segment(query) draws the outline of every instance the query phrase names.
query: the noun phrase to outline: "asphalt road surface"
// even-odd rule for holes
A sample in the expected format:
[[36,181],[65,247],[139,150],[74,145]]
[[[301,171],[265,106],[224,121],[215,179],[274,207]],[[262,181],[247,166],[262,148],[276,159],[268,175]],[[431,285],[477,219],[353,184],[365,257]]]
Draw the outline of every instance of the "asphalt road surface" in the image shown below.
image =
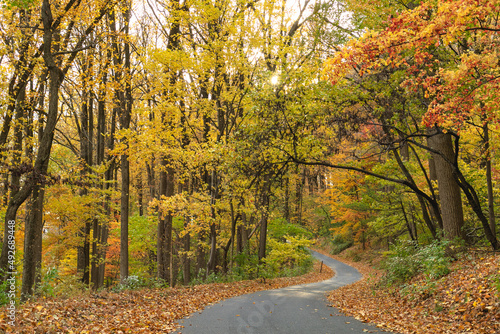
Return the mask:
[[312,252],[314,256],[332,268],[336,273],[334,277],[325,281],[309,284],[293,286],[285,288],[258,292],[240,296],[225,300],[207,307],[202,312],[193,314],[189,318],[181,319],[178,323],[183,327],[176,333],[189,334],[240,334],[247,333],[272,334],[276,333],[291,334],[345,334],[388,333],[372,325],[363,323],[351,317],[341,315],[337,309],[330,307],[326,297],[326,292],[354,282],[361,278],[361,274],[354,268],[316,252]]

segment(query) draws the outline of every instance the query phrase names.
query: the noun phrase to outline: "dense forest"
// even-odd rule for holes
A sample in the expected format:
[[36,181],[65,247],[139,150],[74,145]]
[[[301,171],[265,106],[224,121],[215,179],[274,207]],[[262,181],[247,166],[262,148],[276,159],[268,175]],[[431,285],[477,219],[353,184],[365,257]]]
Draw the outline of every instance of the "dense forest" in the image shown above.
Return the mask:
[[0,23],[0,189],[1,245],[0,268],[2,288],[14,272],[22,301],[33,295],[51,278],[95,290],[134,280],[148,280],[171,286],[205,281],[214,276],[263,277],[304,262],[298,249],[310,244],[309,239],[319,238],[341,250],[353,245],[381,247],[409,239],[416,247],[447,239],[463,247],[500,248],[495,210],[498,205],[498,126],[500,75],[499,0],[296,0],[126,0],[3,0]]

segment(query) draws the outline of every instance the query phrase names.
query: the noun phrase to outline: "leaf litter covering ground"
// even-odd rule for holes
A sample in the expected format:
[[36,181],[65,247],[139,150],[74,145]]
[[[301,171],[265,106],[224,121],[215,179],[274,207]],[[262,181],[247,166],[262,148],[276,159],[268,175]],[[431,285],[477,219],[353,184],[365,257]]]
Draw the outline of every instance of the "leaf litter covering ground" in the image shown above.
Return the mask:
[[465,258],[452,264],[452,273],[432,283],[423,277],[414,278],[404,286],[392,288],[378,288],[377,284],[383,275],[382,271],[376,270],[365,264],[353,262],[336,256],[331,256],[358,269],[363,275],[363,279],[351,285],[340,288],[331,292],[328,297],[333,307],[339,308],[341,312],[365,322],[376,323],[380,328],[388,329],[401,333],[409,333],[413,334],[428,333],[436,334],[445,333],[489,334],[500,333],[500,255],[470,254],[470,258]]
[[201,310],[206,306],[228,298],[257,291],[273,289],[294,285],[321,281],[332,277],[334,273],[329,267],[324,266],[319,274],[320,264],[316,263],[312,271],[299,277],[269,279],[264,282],[260,280],[207,284],[194,286],[151,290],[147,289],[114,293],[102,293],[98,295],[86,295],[78,298],[66,299],[51,299],[34,301],[24,305],[17,310],[15,328],[7,327],[4,309],[0,314],[0,333],[123,333],[168,333],[175,329],[174,321]]

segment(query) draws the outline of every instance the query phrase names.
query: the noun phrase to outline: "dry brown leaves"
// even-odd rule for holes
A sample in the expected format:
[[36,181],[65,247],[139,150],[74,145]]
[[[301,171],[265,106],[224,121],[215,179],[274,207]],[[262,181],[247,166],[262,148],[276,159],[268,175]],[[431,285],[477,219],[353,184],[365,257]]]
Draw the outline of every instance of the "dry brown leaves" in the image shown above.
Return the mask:
[[376,284],[381,278],[383,273],[372,268],[366,264],[349,262],[342,258],[334,257],[355,267],[364,275],[363,280],[356,283],[331,292],[328,298],[332,302],[332,306],[339,308],[345,314],[353,316],[362,321],[374,323],[380,327],[402,333],[454,333],[466,333],[470,334],[483,333],[500,333],[500,264],[500,257],[496,255],[471,255],[472,259],[466,259],[455,262],[451,273],[431,284],[423,277],[418,277],[408,283],[405,289],[399,288],[376,288]]
[[228,298],[252,292],[279,288],[293,285],[309,283],[325,280],[333,276],[333,271],[325,266],[319,274],[319,264],[316,264],[311,272],[302,276],[291,278],[278,278],[264,281],[258,280],[200,285],[191,287],[185,287],[151,290],[146,289],[119,293],[102,293],[98,295],[86,295],[79,298],[62,300],[58,299],[39,300],[22,305],[17,311],[15,328],[7,327],[4,309],[0,314],[0,332],[13,333],[168,333],[175,329],[175,320],[183,318],[194,312],[199,311],[208,305]]

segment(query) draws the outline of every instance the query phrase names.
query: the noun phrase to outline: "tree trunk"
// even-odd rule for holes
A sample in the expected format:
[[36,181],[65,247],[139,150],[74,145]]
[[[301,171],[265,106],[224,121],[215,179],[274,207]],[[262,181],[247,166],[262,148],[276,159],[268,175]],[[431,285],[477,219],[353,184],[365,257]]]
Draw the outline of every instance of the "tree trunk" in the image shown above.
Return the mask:
[[215,205],[220,198],[219,189],[219,177],[215,170],[206,182],[209,186],[211,199],[211,212],[213,221],[210,225],[210,250],[209,257],[207,265],[207,275],[216,271],[217,265],[218,250],[217,245],[217,229],[215,221],[219,219],[217,209],[216,211]]
[[[106,250],[107,236],[107,221],[96,218],[93,222],[94,235],[92,247],[93,261],[91,276],[93,290],[99,290],[104,284]],[[106,135],[106,106],[105,102],[106,96],[107,71],[111,58],[111,53],[108,48],[104,65],[100,70],[102,74],[101,81],[101,85],[98,92],[97,111],[97,136],[96,140],[97,144],[96,151],[96,165],[102,165],[105,161]],[[109,183],[113,178],[114,161],[112,157],[108,157],[108,161],[111,160],[109,168],[104,174],[104,178],[100,177],[100,187],[103,191],[109,189]],[[111,215],[110,202],[110,196],[106,194],[104,200],[101,205],[106,218]],[[113,147],[115,123],[112,121],[109,141],[108,145],[111,151]],[[114,111],[112,117],[114,120]]]
[[[120,216],[120,282],[122,283],[127,279],[129,272],[128,224],[129,218],[130,165],[128,158],[128,139],[125,135],[122,139],[125,148],[121,155],[121,183]],[[124,41],[123,53],[124,59],[123,69],[119,67],[122,63],[119,51],[118,43],[115,38],[114,46],[115,54],[114,60],[115,66],[119,66],[116,70],[116,81],[122,83],[121,87],[117,88],[115,101],[118,105],[120,118],[121,129],[126,130],[130,128],[131,114],[132,110],[131,63],[131,58],[130,44],[128,40]],[[126,39],[128,37],[131,12],[131,3],[127,1],[125,10],[123,14],[123,19],[124,25],[123,30]],[[113,16],[112,28],[115,33],[115,21]]]
[[[170,278],[172,269],[171,264],[172,238],[172,222],[173,218],[171,212],[167,213],[159,213],[160,216],[157,233],[157,258],[158,264],[157,271],[158,269],[157,277],[165,280],[171,284]],[[160,173],[160,195],[170,197],[174,195],[174,169],[168,165],[168,162],[164,159],[162,159],[162,165],[163,169]]]
[[[32,296],[36,286],[41,280],[42,242],[43,226],[43,205],[45,189],[43,185],[37,185],[33,188],[32,195],[31,211],[29,214],[25,229],[24,252],[25,255],[23,265],[22,295],[27,296]],[[27,266],[32,266],[32,268],[27,268]]]
[[[89,122],[89,97],[90,93],[89,88],[89,81],[87,77],[89,72],[87,59],[84,59],[84,64],[82,67],[82,72],[81,79],[83,88],[82,91],[82,103],[80,113],[80,124],[77,128],[79,129],[80,149],[80,155],[81,171],[80,175],[81,179],[85,183],[87,175],[89,171],[90,163],[90,157]],[[82,226],[79,234],[83,239],[83,245],[78,247],[77,260],[77,272],[82,273],[82,282],[88,286],[90,279],[90,245],[91,221],[85,221],[84,226]],[[79,193],[80,196],[84,196],[88,195],[88,190],[86,185],[83,185]]]
[[490,225],[491,233],[496,236],[496,226],[494,204],[494,197],[492,177],[492,167],[491,160],[489,132],[488,123],[485,122],[483,126],[484,139],[486,155],[485,157],[486,169],[486,179],[487,183],[488,203],[489,223]]
[[452,135],[448,133],[436,132],[429,137],[429,143],[432,148],[440,154],[432,153],[435,164],[438,183],[439,196],[441,204],[441,211],[443,223],[444,236],[448,239],[453,239],[457,237],[464,239],[465,237],[463,229],[464,221],[461,194],[460,188],[453,174],[453,167],[450,162],[455,161],[455,154],[459,153],[453,151]]
[[[29,192],[33,191],[33,199],[36,201],[39,195],[43,196],[43,189],[41,193],[39,192],[43,187],[42,180],[47,173],[49,159],[53,141],[54,131],[58,118],[59,90],[64,77],[64,72],[59,68],[54,59],[51,48],[53,39],[56,34],[52,25],[52,14],[48,0],[44,0],[42,7],[42,18],[44,30],[44,56],[45,63],[49,70],[50,79],[49,88],[49,102],[45,126],[38,150],[33,173],[34,179],[26,183],[24,188]],[[25,250],[23,268],[23,276],[21,292],[21,300],[25,300],[32,295],[35,279],[37,265],[36,261],[41,258],[41,241],[42,221],[38,219],[33,220],[29,219],[25,231]],[[36,233],[40,234],[38,237]]]
[[[128,157],[128,152],[121,155],[121,203],[120,210],[121,208],[120,217],[120,269],[120,282],[124,282],[128,276],[129,257],[128,242],[129,201],[130,181],[130,169]],[[127,115],[123,115],[122,120],[122,129],[128,129],[130,122],[130,117],[129,110],[122,110]]]
[[284,183],[285,191],[284,211],[284,216],[285,220],[289,223],[291,223],[290,216],[290,181],[288,176],[289,175],[285,176],[285,185]]
[[[7,270],[8,256],[8,240],[9,222],[15,221],[18,208],[29,196],[30,192],[27,192],[19,194],[21,182],[21,177],[22,173],[20,169],[22,145],[23,139],[21,125],[21,121],[24,115],[26,87],[24,87],[19,94],[15,106],[15,116],[19,123],[14,128],[14,142],[13,149],[14,153],[13,160],[13,165],[20,170],[14,170],[11,172],[10,197],[8,204],[4,224],[4,231],[2,248],[2,252],[0,258],[0,275],[8,271],[12,272],[16,270]],[[7,188],[9,187],[8,180],[6,176]]]
[[196,261],[196,274],[198,277],[205,268],[206,268],[205,257],[205,251],[202,244],[204,241],[203,242],[204,237],[202,232],[198,236],[198,243],[196,251],[197,258]]
[[407,230],[411,240],[416,243],[417,241],[416,237],[414,234],[414,232],[410,223],[404,207],[404,205],[402,201],[400,201],[400,204],[404,219],[406,224]]
[[[217,232],[215,223],[211,223],[210,226],[210,248],[209,259],[207,265],[207,275],[216,271],[217,259],[217,255],[218,251],[217,246]],[[213,213],[216,209],[212,209]]]
[[[191,262],[189,254],[190,250],[190,234],[186,233],[183,238],[184,255],[183,256],[183,275],[184,285],[188,285],[191,280],[191,272],[190,270],[191,266]],[[188,223],[188,217],[185,217],[186,222],[185,223],[185,227],[184,227],[186,230]]]
[[303,225],[302,218],[303,194],[305,182],[305,165],[302,170],[302,174],[301,172],[299,176],[299,171],[300,171],[298,167],[297,168],[298,179],[296,185],[296,223],[300,225]]
[[141,169],[137,174],[136,181],[137,179],[137,184],[138,202],[139,216],[144,216],[144,207],[143,190],[142,173]]
[[261,221],[260,230],[259,248],[258,257],[260,262],[266,255],[267,231],[270,203],[270,175],[266,174],[264,178],[264,182],[261,197],[262,195],[262,202],[261,208],[263,211]]
[[[162,214],[161,212],[157,232],[157,248],[158,270],[158,277],[167,280],[171,285],[173,280],[172,255],[172,222],[173,218],[171,212]],[[175,170],[169,165],[169,157],[163,156],[160,162],[161,166],[160,177],[160,196],[170,197],[174,195],[174,174]],[[173,9],[173,18],[168,35],[167,50],[178,50],[180,46],[180,19],[178,10],[182,10],[180,0],[178,1],[172,1],[171,5]],[[167,68],[169,79],[170,88],[174,89],[180,74]],[[162,113],[162,123],[167,127],[171,127],[170,121]]]
[[[109,235],[109,227],[107,222],[102,222],[99,229],[100,233],[98,242],[99,244],[99,249],[98,253],[99,261],[98,277],[97,279],[98,283],[96,288],[104,285],[105,265],[105,260],[108,246],[107,242]],[[117,178],[116,162],[113,156],[108,156],[107,158],[109,166],[105,173],[105,177],[104,188],[106,192],[112,187],[111,184],[114,179]],[[113,108],[110,125],[111,125],[107,147],[110,152],[114,149],[116,125],[116,119],[118,110],[117,108]],[[106,217],[110,217],[115,211],[111,209],[111,198],[109,192],[105,197],[104,206],[104,210],[106,214]]]

